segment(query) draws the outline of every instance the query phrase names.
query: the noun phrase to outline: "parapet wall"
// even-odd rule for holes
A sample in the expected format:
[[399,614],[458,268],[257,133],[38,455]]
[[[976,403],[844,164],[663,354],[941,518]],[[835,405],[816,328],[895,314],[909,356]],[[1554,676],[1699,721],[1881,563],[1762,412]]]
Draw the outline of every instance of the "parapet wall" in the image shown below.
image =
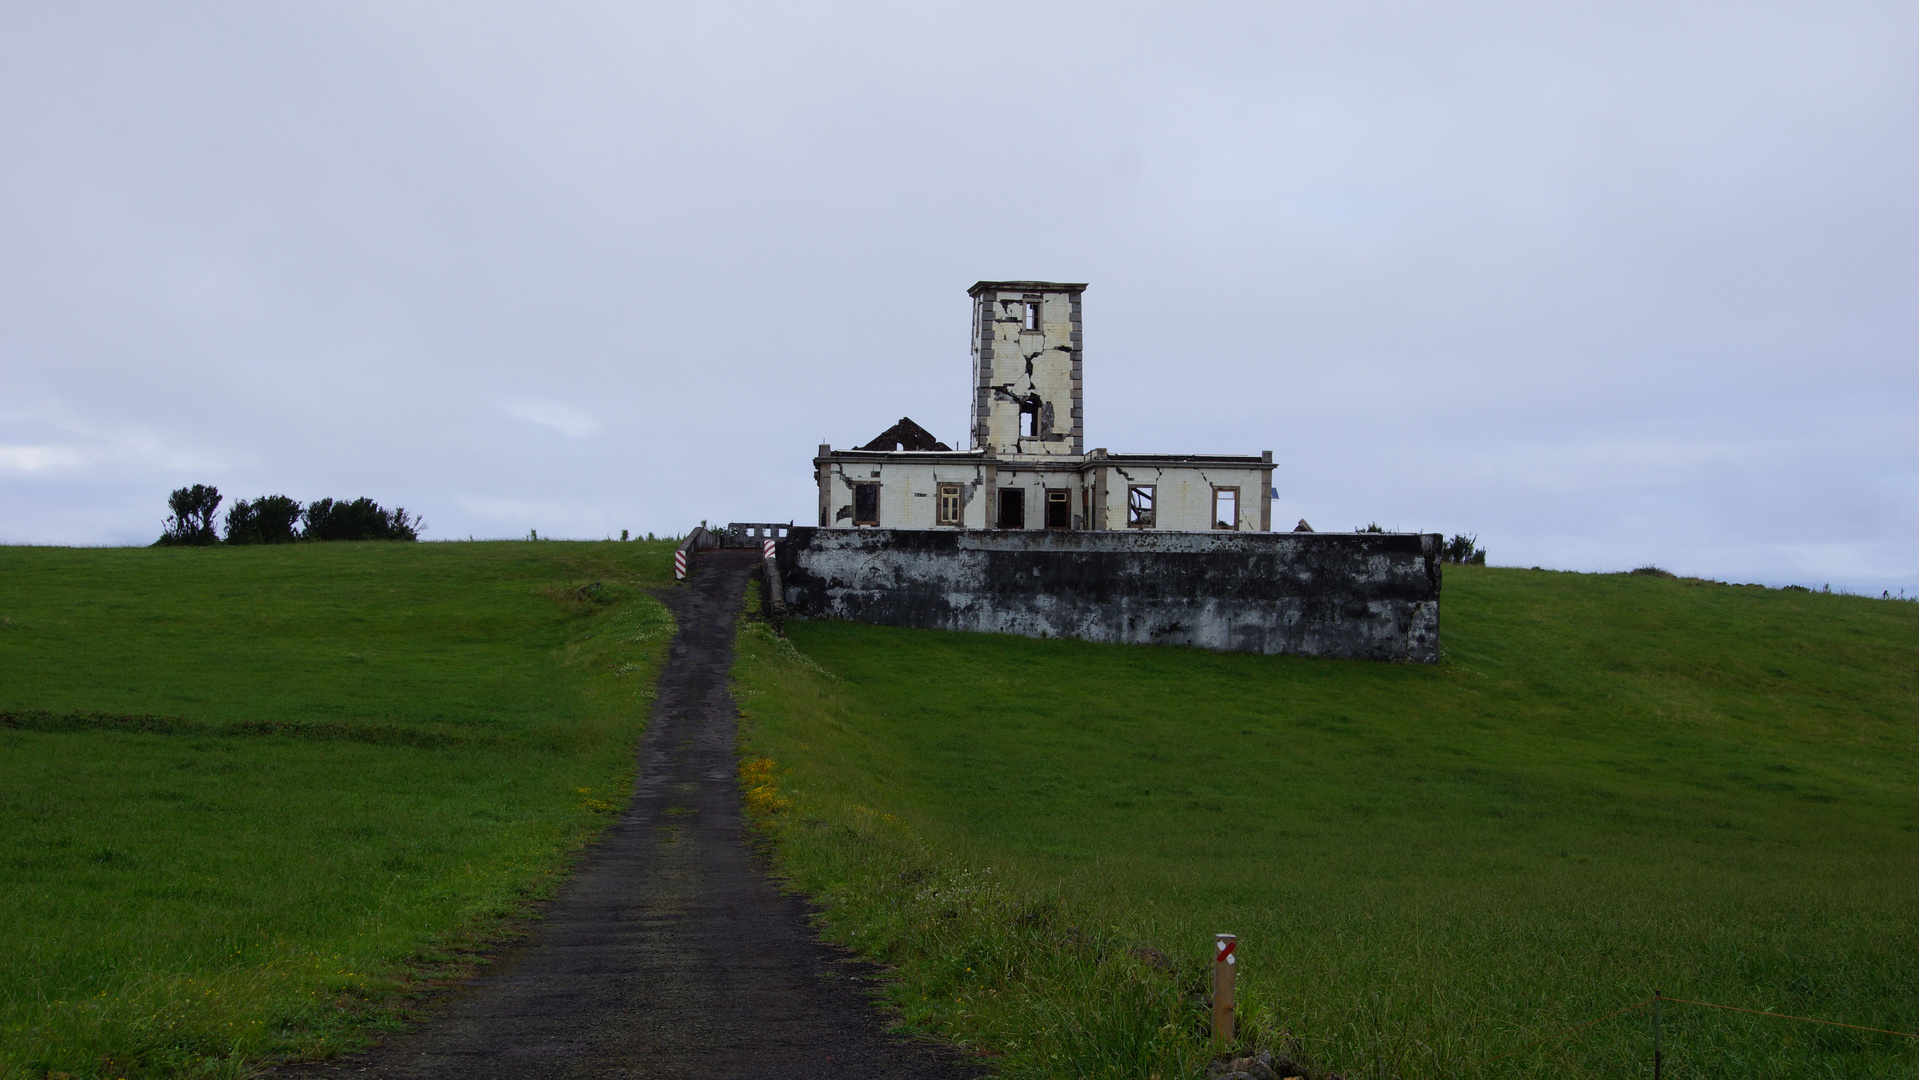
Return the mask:
[[877,624],[1140,644],[1180,644],[1219,650],[1436,662],[1439,658],[1440,537],[1436,534],[817,529],[798,526],[778,546],[777,563],[791,617],[840,618]]

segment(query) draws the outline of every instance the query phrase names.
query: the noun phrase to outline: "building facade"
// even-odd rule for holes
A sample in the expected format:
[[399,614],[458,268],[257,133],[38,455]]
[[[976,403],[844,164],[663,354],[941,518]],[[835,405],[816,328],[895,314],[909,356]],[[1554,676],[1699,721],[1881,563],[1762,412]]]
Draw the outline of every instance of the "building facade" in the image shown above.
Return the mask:
[[1270,532],[1273,456],[1112,454],[1103,448],[1084,450],[1082,284],[1026,281],[982,282],[973,285],[972,400],[969,407],[970,447],[955,451],[906,418],[863,447],[838,450],[822,443],[815,459],[821,528],[1225,531]]

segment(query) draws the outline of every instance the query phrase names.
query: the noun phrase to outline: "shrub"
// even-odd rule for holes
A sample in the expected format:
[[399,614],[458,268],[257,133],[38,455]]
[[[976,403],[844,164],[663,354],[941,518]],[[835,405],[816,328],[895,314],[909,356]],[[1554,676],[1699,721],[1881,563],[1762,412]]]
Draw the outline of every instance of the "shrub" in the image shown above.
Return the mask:
[[302,539],[327,541],[340,540],[393,540],[416,541],[425,522],[409,516],[403,507],[388,511],[369,498],[362,497],[351,502],[321,499],[309,504],[303,515]]
[[1441,561],[1447,563],[1484,565],[1486,560],[1486,551],[1478,547],[1476,535],[1456,534],[1441,547]]
[[288,543],[300,540],[298,525],[303,512],[300,502],[283,495],[262,496],[254,501],[237,500],[226,514],[226,542],[230,544]]
[[1648,564],[1629,571],[1630,575],[1655,577],[1667,579],[1675,578],[1674,574],[1652,564]]
[[217,488],[197,484],[172,491],[168,501],[173,514],[165,520],[163,534],[156,543],[160,546],[196,546],[213,544],[218,540],[212,524],[216,510],[222,498]]

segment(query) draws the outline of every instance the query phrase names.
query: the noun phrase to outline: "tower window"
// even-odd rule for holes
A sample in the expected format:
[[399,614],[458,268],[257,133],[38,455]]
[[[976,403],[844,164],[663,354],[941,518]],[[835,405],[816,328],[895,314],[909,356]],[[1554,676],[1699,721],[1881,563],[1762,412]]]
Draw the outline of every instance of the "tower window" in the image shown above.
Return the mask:
[[1041,331],[1041,307],[1042,301],[1038,299],[1027,299],[1024,303],[1023,331]]

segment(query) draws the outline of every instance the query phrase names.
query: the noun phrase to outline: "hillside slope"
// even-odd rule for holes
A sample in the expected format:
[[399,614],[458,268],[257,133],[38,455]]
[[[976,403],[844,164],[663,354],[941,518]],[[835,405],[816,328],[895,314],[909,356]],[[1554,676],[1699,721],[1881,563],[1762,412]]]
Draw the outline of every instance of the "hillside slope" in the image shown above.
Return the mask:
[[[1445,662],[1436,667],[1280,658],[809,623],[790,625],[790,644],[748,633],[735,679],[751,723],[747,752],[771,760],[759,801],[793,880],[826,901],[832,932],[898,965],[897,1000],[913,1019],[996,1052],[1014,1075],[1173,1076],[1199,1065],[1205,1024],[1189,996],[1202,988],[1212,932],[1239,932],[1246,1044],[1288,1050],[1312,1071],[1353,1076],[1616,1076],[1651,1062],[1645,1010],[1530,1046],[1653,993],[1919,1032],[1919,605],[1682,581],[1449,566],[1444,599]],[[1695,1076],[1912,1076],[1919,1066],[1914,1040],[1671,1005],[1665,1031],[1669,1059]]]
[[206,549],[0,549],[0,927],[0,1077],[235,1076],[264,1054],[318,1054],[353,1044],[395,1015],[396,993],[463,957],[551,885],[566,859],[625,799],[658,663],[674,630],[670,614],[641,588],[666,580],[671,544],[439,544],[341,543]]

